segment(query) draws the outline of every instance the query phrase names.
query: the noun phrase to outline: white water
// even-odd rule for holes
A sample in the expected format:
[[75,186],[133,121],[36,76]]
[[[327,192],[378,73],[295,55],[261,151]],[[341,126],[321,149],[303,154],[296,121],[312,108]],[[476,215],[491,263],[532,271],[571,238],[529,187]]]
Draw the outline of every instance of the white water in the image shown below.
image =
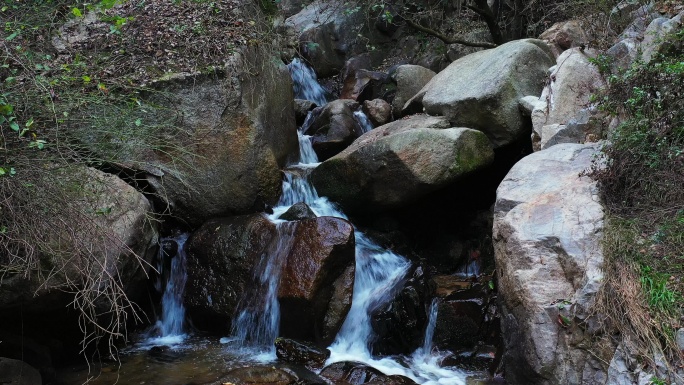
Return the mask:
[[315,73],[312,69],[298,58],[295,58],[288,66],[289,71],[292,78],[294,86],[295,98],[307,100],[314,102],[319,106],[323,106],[327,103],[326,92],[319,84]]
[[365,133],[371,131],[374,127],[368,116],[361,110],[356,110],[353,114],[354,119],[357,121],[360,126],[362,130],[362,133]]
[[[162,241],[171,241],[176,243],[177,247],[177,253],[171,260],[170,271],[166,282],[162,299],[162,311],[160,319],[156,323],[150,334],[150,338],[142,342],[143,346],[160,345],[167,345],[171,346],[180,344],[188,337],[184,330],[185,316],[185,309],[183,303],[183,296],[187,279],[186,262],[186,256],[184,245],[188,238],[188,234],[183,234],[173,237],[163,238]],[[159,264],[158,269],[160,273],[160,278],[156,285],[159,290],[164,286],[162,279],[167,275],[163,273],[164,258],[163,251],[160,247]]]
[[[398,284],[406,274],[411,263],[405,258],[381,247],[374,243],[363,233],[355,229],[356,253],[356,270],[352,306],[343,325],[330,348],[331,356],[327,363],[343,361],[358,361],[374,367],[387,375],[404,375],[421,384],[465,385],[465,372],[440,368],[439,363],[444,356],[432,354],[431,344],[436,318],[436,302],[432,306],[424,345],[408,358],[396,357],[374,358],[371,352],[370,345],[374,338],[369,315],[376,308],[390,301],[398,288]],[[286,171],[282,197],[270,218],[274,221],[293,204],[300,202],[306,202],[317,216],[331,216],[348,219],[342,211],[325,197],[320,197],[307,179],[308,171],[319,164],[308,137],[303,136],[300,131],[300,162]],[[289,71],[298,73],[297,77],[293,76],[296,90],[315,90],[313,83],[317,83],[312,70],[301,70],[305,65],[300,62],[292,62]],[[312,100],[325,97],[321,95],[309,95],[305,99]]]

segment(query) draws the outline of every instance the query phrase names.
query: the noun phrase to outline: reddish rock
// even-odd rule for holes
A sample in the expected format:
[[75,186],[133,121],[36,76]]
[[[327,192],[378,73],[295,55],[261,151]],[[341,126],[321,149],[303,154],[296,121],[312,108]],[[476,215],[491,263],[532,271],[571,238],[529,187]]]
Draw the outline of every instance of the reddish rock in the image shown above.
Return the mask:
[[[331,342],[337,330],[326,330],[326,314],[335,291],[334,283],[354,260],[355,246],[353,226],[345,220],[331,217],[321,217],[297,222],[293,238],[294,240],[282,273],[278,296],[281,307],[281,335],[297,339],[314,341],[326,344]],[[343,291],[348,298],[336,300],[351,301],[351,291]],[[328,326],[338,327],[336,321]],[[327,338],[323,341],[324,334]]]
[[323,107],[317,108],[312,112],[312,123],[307,127],[303,127],[304,133],[312,136],[313,148],[321,161],[325,160],[335,155],[345,149],[357,138],[363,134],[362,129],[353,115],[354,111],[359,107],[358,103],[350,100],[336,100]]
[[392,116],[392,109],[389,103],[382,99],[373,99],[375,100],[367,101],[363,102],[363,111],[370,119],[374,126],[379,126],[383,125],[387,123],[391,120]]

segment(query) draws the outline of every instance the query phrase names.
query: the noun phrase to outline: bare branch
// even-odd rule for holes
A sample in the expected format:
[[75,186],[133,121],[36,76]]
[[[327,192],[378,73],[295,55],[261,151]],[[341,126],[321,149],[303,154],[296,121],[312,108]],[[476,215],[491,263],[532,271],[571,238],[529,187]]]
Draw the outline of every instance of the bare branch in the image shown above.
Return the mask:
[[409,19],[404,20],[413,28],[417,30],[428,34],[438,38],[446,44],[459,44],[471,47],[493,48],[497,47],[497,44],[486,42],[473,42],[447,36],[439,32],[414,22]]

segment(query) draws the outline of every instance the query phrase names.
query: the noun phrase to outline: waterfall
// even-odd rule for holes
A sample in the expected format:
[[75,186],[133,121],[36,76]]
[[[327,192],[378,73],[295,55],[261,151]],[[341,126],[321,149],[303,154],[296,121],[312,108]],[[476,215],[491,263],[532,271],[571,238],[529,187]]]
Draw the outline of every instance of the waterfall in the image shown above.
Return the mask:
[[436,298],[432,301],[429,312],[428,325],[427,325],[422,348],[425,354],[429,354],[432,350],[432,342],[436,325],[438,309],[438,301]]
[[[187,278],[185,244],[188,238],[188,234],[182,234],[177,236],[162,238],[161,243],[172,242],[176,244],[177,248],[175,255],[166,256],[164,248],[160,246],[158,269],[160,273],[159,279],[155,286],[160,290],[164,288],[162,299],[162,312],[160,318],[151,332],[151,337],[144,344],[159,345],[172,345],[180,343],[188,336],[184,333],[185,311],[183,300],[183,295]],[[171,256],[170,266],[164,261]]]
[[[410,263],[407,259],[377,245],[362,232],[355,228],[356,254],[356,265],[354,289],[351,308],[343,325],[335,340],[329,348],[331,353],[328,363],[350,360],[363,362],[389,375],[397,374],[406,376],[421,384],[465,385],[465,374],[460,371],[440,368],[438,364],[442,357],[431,355],[430,348],[436,318],[437,304],[433,302],[430,312],[430,318],[423,347],[418,349],[411,358],[408,367],[397,359],[390,357],[378,359],[372,356],[370,344],[374,337],[369,316],[373,310],[391,300],[398,289],[399,284],[409,269]],[[311,146],[311,141],[299,130],[300,162],[288,168],[283,185],[283,195],[269,218],[280,225],[287,223],[276,219],[292,205],[299,202],[306,202],[317,216],[331,216],[348,219],[340,209],[326,198],[318,195],[315,189],[308,180],[309,171],[320,163]],[[295,94],[311,101],[325,101],[325,93],[317,83],[314,72],[303,63],[297,60],[289,64],[295,87]],[[271,277],[280,273],[272,272]]]
[[371,131],[374,127],[368,116],[361,110],[358,110],[353,113],[354,120],[355,119],[360,126],[362,130],[363,134],[364,133]]

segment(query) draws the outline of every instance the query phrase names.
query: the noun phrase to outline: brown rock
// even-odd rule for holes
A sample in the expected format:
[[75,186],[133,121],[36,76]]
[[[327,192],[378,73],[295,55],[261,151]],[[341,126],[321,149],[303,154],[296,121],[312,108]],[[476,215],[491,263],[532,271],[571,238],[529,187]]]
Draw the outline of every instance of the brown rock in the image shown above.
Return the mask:
[[312,123],[307,127],[303,127],[304,133],[308,135],[312,135],[313,147],[320,160],[325,160],[333,156],[343,150],[362,134],[362,129],[353,115],[354,111],[358,108],[358,103],[350,100],[337,100],[327,104],[326,106],[317,108],[312,112]]
[[283,370],[272,367],[262,366],[253,366],[234,369],[228,372],[226,376],[221,381],[221,383],[229,383],[235,385],[287,385],[296,383],[297,378],[291,374]]
[[369,101],[363,101],[363,111],[370,119],[374,126],[380,126],[388,123],[391,119],[392,112],[391,107],[389,103],[382,99],[376,99]]

